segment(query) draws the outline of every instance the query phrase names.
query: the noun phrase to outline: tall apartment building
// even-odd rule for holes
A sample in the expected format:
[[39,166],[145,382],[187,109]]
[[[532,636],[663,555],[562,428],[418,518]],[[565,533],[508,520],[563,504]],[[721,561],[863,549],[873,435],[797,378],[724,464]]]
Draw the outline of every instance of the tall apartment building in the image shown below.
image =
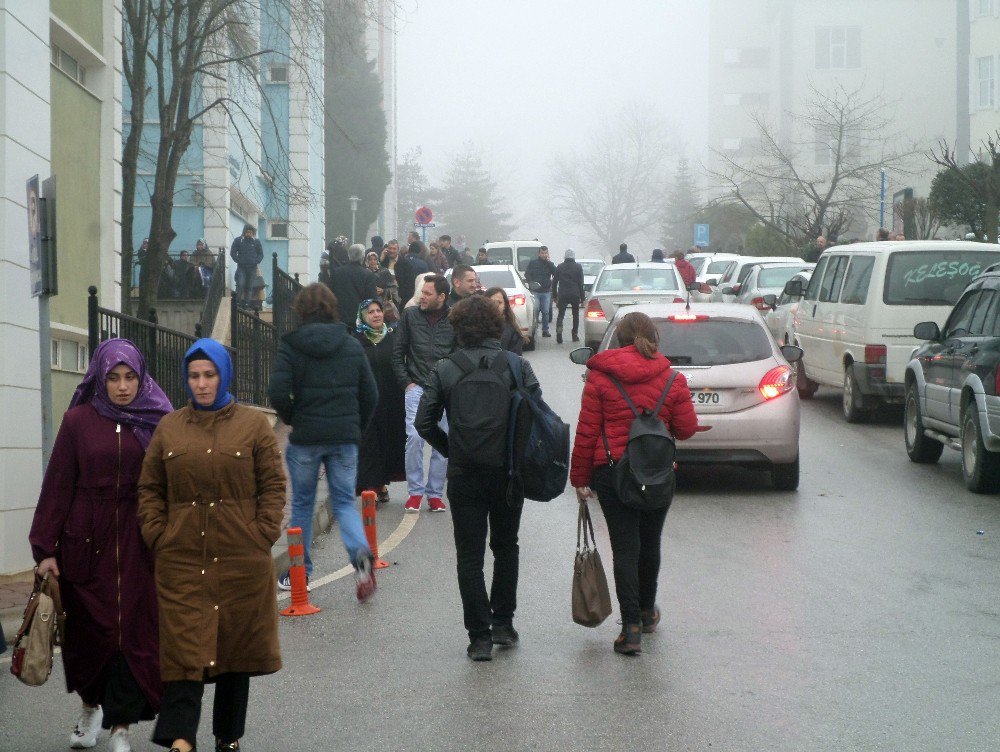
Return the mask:
[[[708,114],[709,147],[740,158],[752,155],[760,143],[750,115],[758,111],[775,127],[780,139],[803,139],[794,116],[807,105],[812,87],[827,92],[839,87],[885,97],[885,115],[893,122],[903,141],[927,150],[940,139],[962,146],[968,143],[968,116],[962,113],[968,69],[959,55],[963,34],[959,10],[968,0],[839,0],[829,3],[807,0],[712,0],[710,5]],[[915,160],[916,176],[888,175],[888,195],[903,187],[913,187],[918,195],[926,195],[936,167],[920,156]],[[829,159],[829,149],[818,148],[809,157],[817,167]],[[878,217],[868,218],[870,228],[878,227]],[[983,6],[989,0],[973,0]]]
[[996,139],[1000,126],[1000,92],[997,87],[1000,76],[1000,0],[970,0],[968,48],[970,88],[969,110],[970,124],[970,145],[973,156],[978,156],[982,149],[982,143],[988,136]]

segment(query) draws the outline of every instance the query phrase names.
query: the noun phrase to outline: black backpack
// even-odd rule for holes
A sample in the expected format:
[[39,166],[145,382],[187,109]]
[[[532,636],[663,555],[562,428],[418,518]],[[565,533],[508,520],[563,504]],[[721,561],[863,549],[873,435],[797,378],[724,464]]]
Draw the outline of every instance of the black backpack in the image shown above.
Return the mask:
[[675,490],[674,462],[676,453],[675,441],[660,418],[659,413],[677,374],[673,372],[668,380],[653,410],[637,408],[619,382],[608,376],[623,397],[634,415],[625,451],[618,463],[612,460],[606,433],[602,429],[602,437],[609,465],[612,469],[612,482],[619,498],[624,505],[636,509],[649,511],[669,507]]
[[464,350],[450,355],[450,360],[462,371],[462,375],[450,391],[448,403],[448,446],[449,461],[457,464],[504,468],[509,466],[507,441],[512,392],[510,379],[507,374],[510,366],[503,352],[499,352],[490,365],[484,355],[477,364]]
[[520,358],[511,352],[506,354],[514,377],[515,389],[510,408],[511,417],[508,438],[511,480],[508,492],[508,500],[514,504],[517,497],[549,502],[563,492],[568,480],[570,452],[570,428],[542,399],[540,390],[532,394],[524,388]]

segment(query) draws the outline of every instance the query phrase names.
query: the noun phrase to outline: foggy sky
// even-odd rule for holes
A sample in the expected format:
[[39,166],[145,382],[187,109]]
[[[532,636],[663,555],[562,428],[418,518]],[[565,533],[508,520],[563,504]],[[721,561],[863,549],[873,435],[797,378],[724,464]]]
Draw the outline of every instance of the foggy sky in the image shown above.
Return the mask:
[[424,167],[433,183],[439,183],[451,158],[468,139],[483,147],[524,239],[537,237],[555,249],[584,243],[554,227],[544,208],[545,165],[554,152],[581,144],[600,121],[628,102],[640,102],[669,120],[695,160],[702,158],[705,148],[707,57],[707,3],[697,0],[619,0],[614,3],[592,0],[486,0],[400,0],[398,31],[398,140],[400,157],[412,147],[422,146]]

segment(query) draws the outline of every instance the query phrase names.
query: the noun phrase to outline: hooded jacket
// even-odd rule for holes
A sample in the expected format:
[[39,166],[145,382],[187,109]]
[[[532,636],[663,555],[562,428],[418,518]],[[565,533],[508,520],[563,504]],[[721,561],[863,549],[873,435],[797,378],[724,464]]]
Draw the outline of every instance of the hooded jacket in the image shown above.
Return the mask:
[[[612,458],[618,461],[624,452],[634,415],[609,377],[613,377],[622,385],[637,408],[653,409],[672,371],[669,360],[658,352],[653,359],[647,359],[632,346],[604,351],[593,356],[587,363],[589,371],[583,394],[572,455],[570,475],[571,484],[575,487],[590,486],[594,467],[608,464],[601,430],[606,433]],[[678,372],[659,414],[675,440],[689,439],[696,431],[698,423],[685,376]]]
[[360,344],[342,323],[311,323],[301,326],[283,337],[278,349],[269,387],[270,400],[282,421],[291,426],[290,442],[299,445],[335,444],[358,444],[374,413],[378,400],[378,390],[369,362]]
[[554,297],[558,298],[560,304],[569,303],[581,303],[585,297],[583,267],[573,259],[568,258],[556,267],[552,289]]

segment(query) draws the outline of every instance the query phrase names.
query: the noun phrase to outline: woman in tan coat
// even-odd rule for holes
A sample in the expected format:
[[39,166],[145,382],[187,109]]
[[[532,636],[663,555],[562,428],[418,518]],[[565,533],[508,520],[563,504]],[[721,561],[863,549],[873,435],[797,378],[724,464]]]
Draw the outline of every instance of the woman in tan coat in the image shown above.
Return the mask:
[[161,675],[167,686],[152,741],[178,752],[189,752],[196,744],[204,683],[216,683],[213,729],[217,750],[237,750],[244,731],[250,676],[274,673],[281,668],[271,547],[279,537],[285,497],[285,480],[278,442],[264,414],[236,403],[228,391],[233,368],[226,348],[211,339],[200,339],[185,353],[184,366],[191,403],[161,420],[148,449],[139,484],[139,508],[143,538],[154,554],[159,613]]

